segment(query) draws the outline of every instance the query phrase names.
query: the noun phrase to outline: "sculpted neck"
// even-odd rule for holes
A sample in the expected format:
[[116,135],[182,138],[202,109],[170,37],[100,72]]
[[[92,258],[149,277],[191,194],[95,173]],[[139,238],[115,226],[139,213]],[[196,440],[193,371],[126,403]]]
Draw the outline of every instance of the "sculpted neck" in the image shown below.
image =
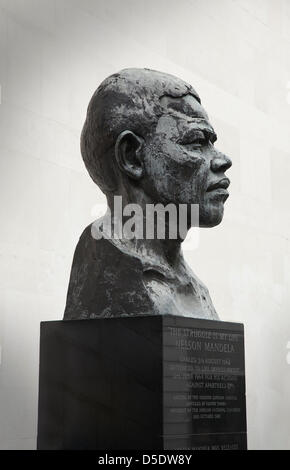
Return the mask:
[[[120,233],[120,225],[123,229],[120,237],[120,242],[127,250],[139,254],[140,256],[151,260],[153,264],[161,264],[171,268],[176,267],[183,262],[183,257],[181,247],[182,240],[179,236],[172,238],[172,227],[169,227],[168,218],[165,213],[165,224],[162,224],[162,215],[159,221],[159,230],[157,230],[157,217],[153,210],[154,204],[151,198],[137,188],[132,187],[129,191],[124,188],[118,197],[111,195],[107,196],[108,208],[109,210],[106,216],[111,218],[112,233]],[[175,227],[176,231],[179,228]]]

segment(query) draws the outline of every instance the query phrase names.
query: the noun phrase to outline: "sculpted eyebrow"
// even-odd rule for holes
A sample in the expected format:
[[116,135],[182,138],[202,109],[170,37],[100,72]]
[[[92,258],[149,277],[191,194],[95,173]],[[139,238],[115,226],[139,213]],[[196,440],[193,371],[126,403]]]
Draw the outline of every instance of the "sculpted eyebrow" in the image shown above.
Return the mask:
[[184,133],[181,138],[180,141],[190,141],[190,139],[195,139],[198,132],[202,132],[207,136],[210,141],[210,142],[214,143],[217,139],[217,135],[216,134],[212,128],[207,126],[197,126],[195,127],[190,129],[184,132]]

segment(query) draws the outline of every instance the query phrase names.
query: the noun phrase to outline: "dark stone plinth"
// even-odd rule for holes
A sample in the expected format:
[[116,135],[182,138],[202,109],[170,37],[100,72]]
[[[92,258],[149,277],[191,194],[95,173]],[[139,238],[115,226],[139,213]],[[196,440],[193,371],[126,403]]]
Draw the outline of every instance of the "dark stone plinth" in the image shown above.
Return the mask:
[[243,449],[247,447],[243,324],[239,324],[172,316],[141,316],[91,320],[45,322],[41,324],[38,433],[38,449]]

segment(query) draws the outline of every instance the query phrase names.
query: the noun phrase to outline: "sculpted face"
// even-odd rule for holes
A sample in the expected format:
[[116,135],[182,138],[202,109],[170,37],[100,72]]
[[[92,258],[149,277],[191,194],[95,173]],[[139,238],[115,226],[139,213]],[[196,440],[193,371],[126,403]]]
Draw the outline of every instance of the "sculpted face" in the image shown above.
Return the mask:
[[165,113],[160,117],[154,132],[145,139],[144,151],[145,180],[143,184],[144,191],[151,196],[155,203],[194,204],[199,204],[200,227],[213,227],[221,222],[224,210],[224,204],[229,195],[227,189],[230,183],[229,179],[225,175],[226,170],[231,167],[231,160],[213,146],[217,138],[210,123],[206,112],[201,105],[191,94],[178,98],[166,96],[161,98],[161,103]]

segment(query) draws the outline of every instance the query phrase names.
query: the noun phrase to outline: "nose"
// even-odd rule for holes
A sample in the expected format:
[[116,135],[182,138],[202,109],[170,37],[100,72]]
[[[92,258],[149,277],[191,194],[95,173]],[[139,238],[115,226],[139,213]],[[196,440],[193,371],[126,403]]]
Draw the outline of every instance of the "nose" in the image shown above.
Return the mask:
[[211,170],[214,172],[224,172],[228,170],[232,165],[232,162],[230,158],[221,152],[217,152],[216,154],[211,161]]

